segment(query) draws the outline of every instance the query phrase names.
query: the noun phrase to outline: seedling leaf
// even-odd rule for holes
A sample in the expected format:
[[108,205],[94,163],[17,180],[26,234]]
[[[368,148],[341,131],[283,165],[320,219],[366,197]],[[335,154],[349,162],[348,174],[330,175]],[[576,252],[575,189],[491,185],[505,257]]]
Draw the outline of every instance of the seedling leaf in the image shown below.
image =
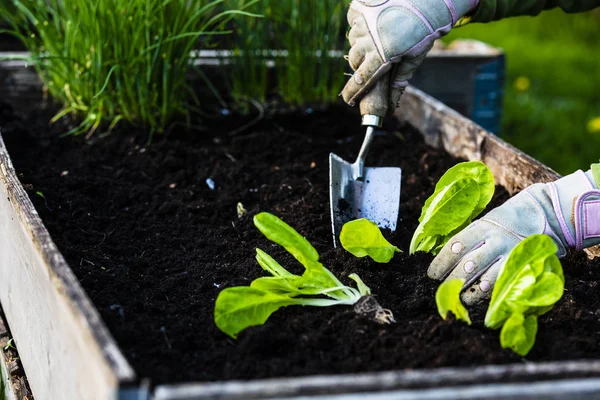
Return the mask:
[[449,312],[453,313],[457,320],[462,320],[471,326],[471,321],[467,310],[460,301],[460,294],[464,283],[464,279],[455,279],[443,282],[438,288],[436,292],[436,302],[439,314],[445,321]]
[[261,233],[270,240],[282,246],[305,267],[312,262],[318,262],[319,258],[319,254],[307,240],[285,222],[277,217],[269,213],[263,212],[258,214],[254,218],[254,223]]
[[500,340],[502,348],[510,348],[516,353],[522,356],[527,355],[534,345],[538,326],[537,316],[532,315],[525,317],[520,313],[513,313],[505,323],[500,334]]
[[367,219],[364,218],[352,221],[345,224],[342,228],[340,235],[340,241],[344,249],[357,257],[363,257],[368,256],[378,263],[388,263],[393,257],[396,252],[401,252],[401,250],[387,241],[383,236],[378,226]]
[[[226,288],[218,296],[215,304],[214,317],[216,326],[232,338],[236,338],[239,332],[248,327],[264,324],[271,314],[280,308],[291,305],[327,306],[338,305],[353,305],[363,296],[370,294],[370,290],[355,273],[349,277],[356,281],[359,289],[345,286],[326,268],[318,261],[319,255],[311,244],[287,224],[275,216],[267,213],[261,213],[254,217],[255,226],[268,238],[281,245],[306,268],[301,276],[293,274],[283,267],[272,257],[261,249],[256,249],[256,259],[260,266],[273,276],[256,278],[249,286]],[[328,296],[314,298],[308,296]]]
[[294,299],[290,298],[289,296],[276,294],[270,291],[263,290],[250,287],[234,287],[225,289],[219,293],[216,302],[214,314],[215,323],[219,329],[231,337],[235,339],[238,333],[247,327],[260,325],[264,324],[271,314],[280,308],[294,303]]
[[414,234],[410,246],[410,253],[421,251],[429,252],[435,255],[449,239],[469,224],[478,215],[483,211],[493,196],[495,188],[493,175],[486,165],[478,161],[458,163],[447,171],[438,182],[434,192],[425,202],[419,220],[420,224]]
[[537,329],[537,317],[551,310],[554,304],[562,297],[564,290],[564,278],[561,265],[556,255],[558,248],[550,236],[541,234],[530,236],[517,245],[509,255],[504,266],[499,275],[493,291],[489,307],[485,317],[485,325],[493,329],[502,327],[501,336],[501,343],[503,347],[512,349],[520,355],[526,355],[533,346]]
[[358,289],[362,297],[363,296],[371,295],[371,290],[362,280],[356,273],[354,273],[347,276],[351,279],[354,280],[357,284]]

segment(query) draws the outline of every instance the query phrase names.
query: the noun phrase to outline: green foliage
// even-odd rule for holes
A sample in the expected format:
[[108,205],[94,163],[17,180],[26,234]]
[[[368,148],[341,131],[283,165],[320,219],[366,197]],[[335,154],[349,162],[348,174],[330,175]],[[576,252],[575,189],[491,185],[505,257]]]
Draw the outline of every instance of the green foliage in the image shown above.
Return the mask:
[[20,39],[31,54],[26,59],[34,66],[51,95],[64,104],[63,110],[56,115],[55,120],[69,113],[78,114],[84,121],[70,133],[94,132],[103,122],[109,122],[111,128],[120,121],[125,120],[142,124],[154,131],[162,131],[174,117],[188,114],[194,97],[185,76],[191,67],[189,51],[198,46],[209,46],[216,36],[227,33],[223,25],[235,15],[248,14],[240,10],[258,0],[241,1],[239,9],[222,10],[224,0],[103,0],[99,1],[79,0],[7,0],[0,3],[0,14],[11,26],[10,33]]
[[591,165],[591,169],[593,176],[594,179],[598,187],[600,188],[600,163],[596,163]]
[[443,282],[438,288],[436,292],[436,302],[439,314],[445,321],[449,312],[453,313],[457,320],[462,320],[471,326],[471,321],[467,310],[460,301],[460,294],[465,281],[462,279],[455,279]]
[[[600,23],[600,13],[598,9],[588,13],[568,14],[559,9],[546,11],[535,17],[510,18],[496,22],[483,24],[471,24],[454,30],[444,39],[449,41],[460,38],[471,38],[481,40],[501,48],[505,51],[507,59],[506,89],[504,99],[502,138],[563,174],[568,174],[578,169],[586,170],[590,163],[597,161],[600,144],[600,131],[592,132],[587,129],[588,122],[600,115],[600,73],[595,55],[600,51],[600,42],[598,38],[598,27]],[[515,83],[519,77],[527,77],[531,84],[528,90],[518,90]]]
[[417,251],[430,252],[435,255],[451,237],[470,224],[473,219],[483,211],[493,196],[495,188],[494,179],[492,173],[482,162],[473,161],[458,164],[447,171],[440,179],[436,185],[434,192],[426,201],[419,219],[420,224],[417,228],[413,236],[410,247],[411,255]]
[[[238,99],[253,98],[263,103],[268,93],[269,76],[275,77],[277,93],[288,103],[297,105],[330,103],[336,100],[345,80],[344,72],[347,64],[341,55],[347,44],[343,34],[347,28],[346,17],[348,2],[344,0],[262,0],[250,10],[264,15],[262,19],[241,19],[237,21],[234,45],[235,51],[234,70],[230,76],[233,93]],[[266,60],[274,60],[274,74],[270,74]],[[231,8],[239,7],[239,0],[228,0]]]
[[370,294],[370,290],[355,273],[349,277],[358,283],[358,290],[344,285],[326,268],[320,263],[318,253],[308,241],[278,217],[268,213],[259,213],[254,218],[254,224],[268,239],[282,246],[299,262],[304,266],[305,270],[301,276],[290,273],[268,254],[260,249],[256,249],[256,259],[260,266],[273,276],[256,278],[249,286],[226,288],[217,297],[214,313],[215,323],[219,329],[235,339],[238,333],[248,327],[264,324],[271,314],[280,308],[291,305],[330,306],[335,305],[351,305],[357,302],[362,296]]
[[496,282],[485,318],[485,325],[490,328],[495,329],[502,327],[500,338],[502,347],[511,349],[521,355],[526,355],[533,346],[537,329],[537,317],[551,310],[554,304],[562,297],[564,289],[564,278],[561,265],[556,255],[558,249],[552,238],[546,235],[540,234],[530,236],[517,245],[511,252]]
[[538,326],[537,316],[531,315],[526,317],[521,313],[517,312],[512,314],[504,324],[503,328],[500,335],[500,341],[503,348],[509,348],[519,355],[525,356],[532,348],[534,344]]
[[351,221],[345,224],[342,228],[340,235],[340,241],[343,248],[352,254],[357,257],[363,257],[368,256],[378,263],[388,263],[393,257],[396,252],[401,252],[401,250],[387,241],[383,236],[378,226],[367,219],[363,218],[357,220]]

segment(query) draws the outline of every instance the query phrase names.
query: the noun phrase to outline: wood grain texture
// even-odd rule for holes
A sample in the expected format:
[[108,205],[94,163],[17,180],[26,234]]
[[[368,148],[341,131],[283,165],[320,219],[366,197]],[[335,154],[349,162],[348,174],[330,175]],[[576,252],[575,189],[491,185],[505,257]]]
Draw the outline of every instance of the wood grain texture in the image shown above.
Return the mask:
[[426,142],[432,146],[445,149],[449,154],[469,160],[479,160],[484,162],[491,170],[498,184],[502,185],[512,194],[538,182],[549,182],[561,178],[559,174],[501,139],[495,135],[486,131],[472,121],[447,107],[443,104],[417,89],[409,87],[403,97],[400,104],[395,113],[397,118],[414,126],[424,135]]
[[24,368],[36,399],[113,399],[117,394],[119,386],[135,380],[134,373],[101,320],[97,311],[81,287],[79,282],[54,244],[17,177],[0,136],[0,299],[13,335],[17,343]]

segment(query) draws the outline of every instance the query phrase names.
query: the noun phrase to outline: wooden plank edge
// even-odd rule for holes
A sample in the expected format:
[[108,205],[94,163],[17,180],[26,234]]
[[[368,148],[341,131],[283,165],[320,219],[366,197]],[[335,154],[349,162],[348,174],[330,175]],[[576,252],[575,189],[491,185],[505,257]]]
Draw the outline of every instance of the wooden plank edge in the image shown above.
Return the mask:
[[[52,277],[56,290],[64,295],[68,302],[68,309],[77,322],[83,333],[93,339],[109,368],[119,383],[125,384],[135,382],[136,378],[135,373],[121,352],[91,301],[86,294],[64,258],[55,245],[23,187],[18,179],[0,132],[0,182],[6,186],[9,199],[18,215],[22,226],[26,228],[33,244],[49,269],[47,273]],[[24,337],[17,340],[28,340]]]
[[401,100],[400,104],[395,113],[396,117],[401,121],[409,123],[422,132],[427,143],[435,147],[442,148],[452,155],[470,160],[476,160],[483,161],[492,171],[497,182],[513,194],[535,183],[555,181],[560,175],[545,165],[494,135],[472,121],[421,91],[413,87],[409,87]]
[[[153,400],[209,400],[220,399],[237,400],[268,399],[275,397],[309,396],[375,392],[460,386],[465,387],[478,384],[501,384],[512,377],[522,378],[528,376],[536,376],[535,381],[547,381],[558,382],[563,380],[576,379],[578,375],[598,376],[600,372],[600,361],[590,361],[583,360],[567,362],[550,362],[531,364],[514,364],[483,366],[475,368],[469,367],[393,371],[357,374],[333,375],[324,375],[294,378],[278,378],[249,381],[232,381],[209,383],[194,383],[174,385],[160,385],[155,388]],[[512,382],[507,384],[528,385],[532,382]],[[598,378],[586,378],[585,381],[600,381]]]

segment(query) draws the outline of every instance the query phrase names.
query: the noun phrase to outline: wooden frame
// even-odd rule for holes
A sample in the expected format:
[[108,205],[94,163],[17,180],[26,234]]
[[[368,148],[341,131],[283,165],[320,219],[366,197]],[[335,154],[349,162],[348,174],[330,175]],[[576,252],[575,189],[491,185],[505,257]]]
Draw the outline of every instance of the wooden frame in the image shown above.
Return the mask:
[[[419,371],[406,370],[365,374],[262,380],[242,382],[193,383],[157,386],[151,395],[146,385],[140,385],[134,372],[123,356],[87,295],[53,242],[17,177],[0,135],[0,300],[18,347],[35,399],[101,399],[180,400],[203,399],[308,399],[397,399],[446,397],[459,398],[546,398],[596,398],[600,393],[600,360],[489,366],[478,368],[449,368]],[[409,87],[396,114],[397,118],[413,125],[422,133],[429,144],[446,149],[450,154],[472,160],[482,160],[490,166],[498,182],[513,193],[533,183],[555,180],[558,174],[418,90]],[[23,99],[22,93],[32,94],[32,88],[41,88],[20,63],[0,66],[0,96]],[[509,380],[528,383],[502,383]]]

